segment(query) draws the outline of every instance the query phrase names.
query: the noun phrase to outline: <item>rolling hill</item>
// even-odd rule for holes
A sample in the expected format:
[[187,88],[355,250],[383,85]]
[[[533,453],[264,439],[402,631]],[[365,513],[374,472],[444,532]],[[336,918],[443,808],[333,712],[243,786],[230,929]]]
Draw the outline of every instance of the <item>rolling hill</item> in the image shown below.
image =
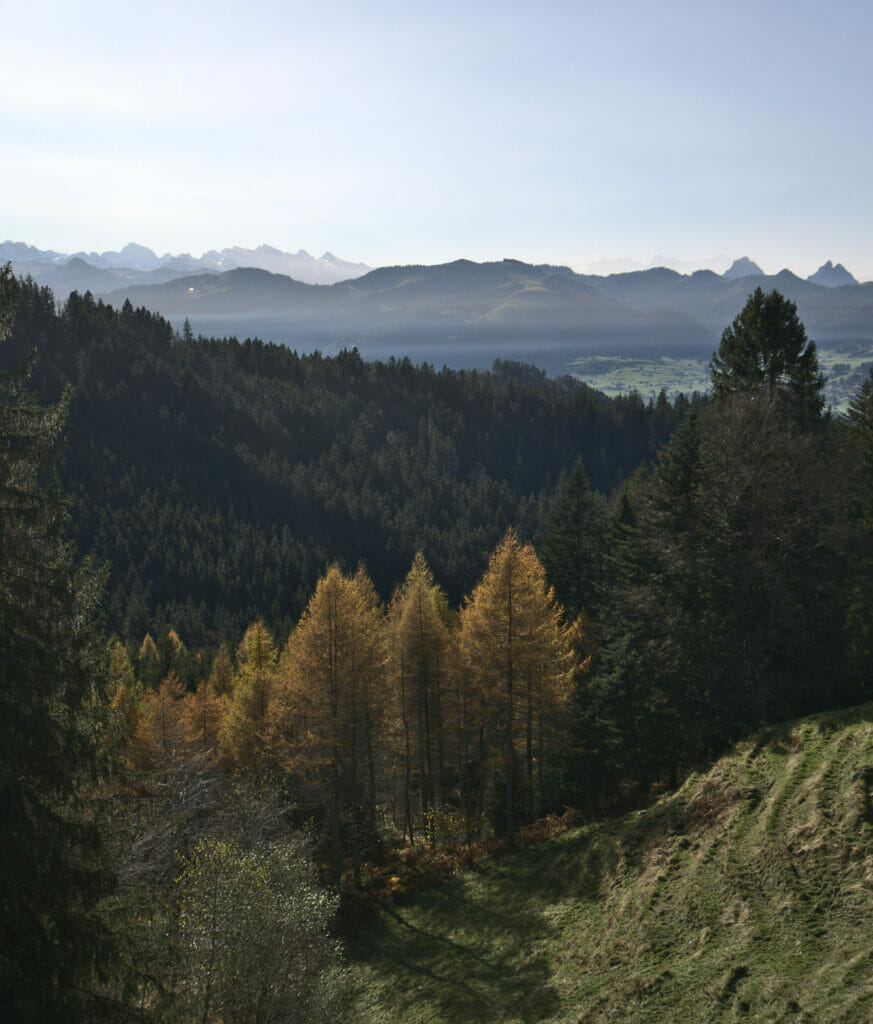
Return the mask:
[[63,300],[72,290],[100,295],[117,307],[128,301],[169,318],[178,331],[188,319],[195,334],[258,338],[285,344],[299,351],[332,354],[355,345],[367,359],[410,358],[415,362],[455,368],[488,368],[497,357],[528,361],[554,375],[579,371],[579,360],[591,356],[665,357],[706,361],[753,288],[776,289],[795,302],[811,339],[844,355],[867,359],[873,346],[873,283],[859,284],[844,267],[827,262],[805,281],[787,270],[767,276],[747,257],[736,261],[724,275],[705,270],[684,274],[663,267],[604,276],[578,274],[564,266],[526,264],[518,260],[478,263],[463,259],[435,266],[389,266],[374,270],[325,255],[316,260],[303,250],[291,255],[264,245],[256,250],[233,248],[192,256],[159,257],[143,246],[128,245],[120,252],[65,255],[16,243],[1,243],[0,260],[11,258],[17,274],[31,274]]
[[787,270],[771,276],[726,277],[704,270],[687,276],[664,268],[601,277],[580,275],[565,267],[526,264],[515,260],[479,264],[462,259],[445,265],[380,268],[353,280],[326,286],[307,285],[254,268],[180,278],[164,284],[125,286],[106,296],[116,306],[127,300],[169,317],[177,327],[187,318],[197,334],[259,336],[303,350],[336,351],[355,344],[366,358],[410,357],[416,361],[456,367],[489,367],[496,356],[525,359],[553,373],[565,373],[574,359],[584,354],[652,353],[709,358],[721,334],[755,288],[776,289],[795,302],[811,337],[821,343],[860,347],[873,345],[873,284],[827,287],[801,279]]
[[496,357],[523,358],[553,373],[563,372],[580,351],[636,350],[657,347],[683,351],[712,349],[714,335],[685,314],[662,309],[651,312],[632,308],[566,268],[530,265],[511,260],[481,264],[460,260],[443,266],[381,268],[352,281],[322,287],[305,285],[259,270],[236,270],[221,274],[179,279],[164,285],[129,287],[109,293],[108,300],[118,306],[128,299],[135,305],[159,311],[178,325],[188,317],[195,332],[211,335],[261,336],[303,350],[318,348],[329,353],[355,344],[365,358],[411,357],[414,361],[457,367],[489,367]]

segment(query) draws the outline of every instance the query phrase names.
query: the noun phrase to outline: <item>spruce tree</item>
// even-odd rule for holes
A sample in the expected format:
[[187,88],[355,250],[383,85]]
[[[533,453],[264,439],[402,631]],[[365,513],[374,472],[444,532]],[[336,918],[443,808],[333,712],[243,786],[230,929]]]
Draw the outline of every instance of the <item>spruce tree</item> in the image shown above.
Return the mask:
[[[67,510],[56,481],[57,439],[66,415],[67,398],[53,406],[40,407],[24,388],[33,357],[21,368],[0,372],[0,821],[3,825],[0,847],[0,1020],[23,1022],[74,1021],[99,1017],[93,993],[101,975],[113,962],[97,910],[108,881],[98,862],[99,836],[84,810],[85,797],[93,782],[97,744],[97,717],[103,705],[104,652],[95,616],[103,575],[89,562],[76,563],[71,545],[64,538]],[[0,271],[0,340],[9,332],[19,288],[8,265]]]
[[823,391],[825,379],[819,370],[815,343],[808,340],[804,326],[798,318],[796,304],[774,290],[766,295],[760,287],[752,293],[743,309],[722,335],[718,352],[713,354],[710,366],[714,398],[720,399],[741,393],[762,391],[774,400],[778,398],[789,405],[801,421],[814,422],[820,418],[824,405]]
[[591,491],[581,458],[577,457],[569,476],[559,488],[552,503],[540,553],[542,563],[559,600],[571,620],[584,609],[589,615],[596,616],[602,597],[606,524],[605,512],[599,500]]
[[852,570],[850,575],[847,632],[851,665],[864,681],[868,699],[873,690],[873,566],[873,372],[865,378],[851,401],[842,423],[850,465],[847,510],[852,527],[851,542],[853,550]]

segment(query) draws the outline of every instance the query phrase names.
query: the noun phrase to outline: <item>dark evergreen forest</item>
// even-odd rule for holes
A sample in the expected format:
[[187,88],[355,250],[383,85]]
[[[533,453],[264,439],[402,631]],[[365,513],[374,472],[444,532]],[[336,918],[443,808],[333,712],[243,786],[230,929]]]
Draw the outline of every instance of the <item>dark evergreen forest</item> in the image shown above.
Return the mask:
[[283,634],[298,617],[322,572],[334,561],[349,569],[363,561],[384,599],[421,549],[453,603],[469,591],[486,566],[487,557],[510,524],[526,539],[536,538],[558,479],[581,456],[593,488],[608,495],[641,463],[649,463],[683,417],[687,402],[646,404],[635,394],[612,401],[570,377],[553,380],[531,366],[499,360],[491,372],[438,370],[408,361],[364,362],[354,349],[330,358],[251,340],[194,338],[188,330],[179,337],[165,319],[126,303],[121,310],[73,292],[59,309],[50,290],[22,281],[17,319],[0,355],[4,367],[12,367],[34,349],[38,355],[31,383],[42,403],[53,402],[72,385],[61,485],[72,501],[72,533],[80,551],[110,561],[107,606],[109,627],[131,641],[173,625],[187,643],[203,644],[219,638],[237,641],[248,623],[261,615]]

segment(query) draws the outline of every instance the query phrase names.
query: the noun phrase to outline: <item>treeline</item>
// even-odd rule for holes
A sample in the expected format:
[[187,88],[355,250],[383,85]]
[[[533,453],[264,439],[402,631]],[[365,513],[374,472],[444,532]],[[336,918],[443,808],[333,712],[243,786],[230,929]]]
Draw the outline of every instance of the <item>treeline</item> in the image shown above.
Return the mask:
[[559,477],[581,454],[593,487],[608,495],[643,462],[648,464],[684,416],[687,401],[645,403],[636,395],[610,400],[570,377],[552,381],[530,366],[498,361],[491,372],[436,370],[404,361],[366,364],[354,350],[326,357],[259,342],[181,337],[160,317],[126,303],[120,310],[73,292],[59,310],[50,291],[24,280],[11,335],[1,352],[4,366],[17,366],[32,349],[38,353],[31,383],[43,403],[56,401],[66,386],[72,387],[60,481],[73,506],[72,533],[79,550],[111,563],[105,604],[111,629],[129,640],[173,626],[190,645],[237,638],[258,615],[284,634],[302,611],[319,577],[335,561],[348,571],[363,561],[384,600],[421,548],[453,604],[459,602],[485,570],[487,557],[511,524],[524,539],[535,539]]

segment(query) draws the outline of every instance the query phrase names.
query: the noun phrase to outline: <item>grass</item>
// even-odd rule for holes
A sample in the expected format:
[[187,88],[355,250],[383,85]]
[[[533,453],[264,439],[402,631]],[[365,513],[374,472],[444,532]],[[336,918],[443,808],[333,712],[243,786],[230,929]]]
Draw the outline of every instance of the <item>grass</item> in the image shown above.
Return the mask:
[[870,1022],[873,1011],[873,705],[850,712],[823,716],[775,729],[739,747],[707,773],[690,777],[680,791],[647,809],[610,822],[586,825],[525,851],[487,862],[478,871],[448,880],[365,921],[347,942],[353,1020],[364,1022],[525,1022],[668,1022],[672,1024],[741,1021],[796,1022]]
[[676,356],[651,356],[643,357],[633,354],[617,355],[586,355],[575,360],[570,367],[572,373],[596,389],[612,397],[635,390],[645,399],[654,398],[663,389],[671,399],[680,393],[704,392],[709,389],[710,377],[708,366],[709,356],[704,359]]

